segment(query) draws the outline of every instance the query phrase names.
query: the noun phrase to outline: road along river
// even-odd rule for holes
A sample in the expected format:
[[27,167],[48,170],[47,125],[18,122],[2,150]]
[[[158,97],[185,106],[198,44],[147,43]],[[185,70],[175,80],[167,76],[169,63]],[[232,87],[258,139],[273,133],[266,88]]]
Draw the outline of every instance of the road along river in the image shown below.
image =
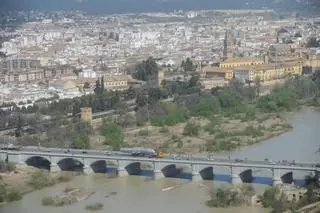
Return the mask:
[[[186,213],[210,213],[214,212],[229,213],[233,212],[242,213],[263,213],[262,209],[248,208],[210,209],[205,206],[205,201],[209,198],[208,191],[212,188],[222,183],[218,182],[205,181],[197,183],[193,183],[187,180],[179,179],[165,179],[153,181],[146,181],[146,177],[127,177],[111,179],[106,179],[105,175],[99,174],[88,176],[78,176],[72,182],[61,184],[25,195],[22,201],[0,206],[0,213],[21,213],[78,213],[87,212],[85,205],[100,202],[104,204],[104,209],[99,212],[118,213],[161,213],[165,212]],[[230,155],[241,158],[247,157],[256,160],[263,160],[265,157],[273,160],[295,160],[298,162],[320,161],[320,154],[316,152],[319,147],[320,129],[320,113],[313,111],[308,108],[303,108],[298,114],[289,116],[289,122],[295,129],[278,137],[267,140],[249,147],[245,147],[230,153],[225,154],[226,157]],[[41,201],[44,196],[50,196],[61,192],[66,186],[75,187],[82,187],[97,192],[92,196],[86,200],[71,206],[61,207],[46,207],[42,206]],[[272,175],[267,173],[256,171],[259,176],[267,177]],[[255,184],[257,191],[260,191],[267,185]],[[267,180],[262,179],[257,183],[267,183]],[[303,177],[304,174],[297,174],[297,176]]]

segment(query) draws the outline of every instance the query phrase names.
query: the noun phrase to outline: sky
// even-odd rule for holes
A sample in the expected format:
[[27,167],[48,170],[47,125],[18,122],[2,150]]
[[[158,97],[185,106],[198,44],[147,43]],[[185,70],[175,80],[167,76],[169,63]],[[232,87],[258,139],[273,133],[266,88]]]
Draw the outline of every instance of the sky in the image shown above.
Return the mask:
[[117,13],[118,12],[143,12],[156,11],[169,11],[181,9],[187,10],[194,9],[220,9],[249,8],[247,7],[256,8],[260,8],[266,4],[269,6],[280,5],[272,3],[281,1],[288,5],[296,2],[296,0],[0,0],[0,10],[46,10],[50,11],[59,10],[83,10],[89,12]]

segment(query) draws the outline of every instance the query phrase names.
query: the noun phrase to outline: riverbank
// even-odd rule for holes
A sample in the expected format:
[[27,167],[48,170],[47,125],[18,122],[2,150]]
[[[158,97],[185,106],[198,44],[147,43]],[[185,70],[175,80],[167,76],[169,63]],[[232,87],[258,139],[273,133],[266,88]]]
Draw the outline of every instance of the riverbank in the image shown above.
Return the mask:
[[22,165],[24,166],[16,165],[15,171],[4,173],[0,173],[0,184],[3,188],[4,192],[2,193],[4,198],[6,198],[6,194],[11,191],[15,192],[19,199],[3,199],[0,204],[3,204],[21,199],[23,195],[46,187],[53,186],[58,183],[67,182],[72,180],[73,176],[70,172],[54,173],[49,173],[48,171],[44,171],[33,167]]
[[59,195],[51,196],[44,197],[42,200],[42,205],[47,206],[52,206],[59,207],[67,205],[72,205],[76,203],[80,202],[87,199],[95,193],[81,188],[72,188],[66,187]]
[[[106,179],[105,174],[96,174],[92,175],[83,175],[75,177],[70,183],[64,183],[26,194],[21,201],[5,205],[0,205],[0,212],[13,213],[21,212],[23,208],[24,213],[55,213],[68,212],[73,213],[86,212],[84,207],[98,202],[104,204],[104,209],[109,213],[128,212],[129,209],[132,212],[149,213],[151,208],[154,213],[170,212],[185,213],[207,212],[232,213],[236,212],[240,213],[260,213],[265,211],[261,208],[249,207],[211,208],[207,207],[205,202],[210,198],[209,190],[218,187],[222,184],[229,184],[224,182],[214,181],[204,181],[200,183],[195,183],[188,180],[168,178],[160,179],[153,181],[145,181],[145,177],[132,176],[110,179]],[[319,154],[315,152],[319,147],[319,139],[320,135],[319,128],[320,113],[314,111],[309,108],[303,108],[297,113],[287,113],[283,115],[293,127],[292,131],[251,146],[243,147],[232,152],[227,152],[221,155],[221,157],[234,156],[232,157],[242,158],[247,156],[254,160],[260,160],[266,158],[274,160],[283,160],[281,159],[294,160],[297,162],[317,162],[319,159]],[[41,199],[46,196],[58,193],[65,189],[68,185],[73,188],[83,188],[96,192],[89,199],[75,205],[56,208],[45,207],[41,203]],[[257,194],[261,195],[266,187],[271,183],[272,176],[270,172],[256,170],[256,175],[260,177],[268,177],[270,181],[263,181],[257,180],[253,185]],[[217,168],[214,172],[224,174],[230,174],[230,171],[225,168]],[[307,173],[301,172],[294,172],[295,179],[303,179]],[[116,196],[109,196],[110,194],[116,192]]]
[[235,114],[231,116],[222,115],[218,115],[208,118],[193,117],[186,122],[170,126],[157,127],[151,125],[147,125],[143,127],[132,128],[125,131],[125,140],[129,146],[139,146],[157,149],[169,153],[199,154],[218,153],[230,151],[243,146],[248,146],[279,135],[292,129],[292,126],[287,122],[286,118],[278,114],[264,113],[250,118],[246,115],[242,114]]

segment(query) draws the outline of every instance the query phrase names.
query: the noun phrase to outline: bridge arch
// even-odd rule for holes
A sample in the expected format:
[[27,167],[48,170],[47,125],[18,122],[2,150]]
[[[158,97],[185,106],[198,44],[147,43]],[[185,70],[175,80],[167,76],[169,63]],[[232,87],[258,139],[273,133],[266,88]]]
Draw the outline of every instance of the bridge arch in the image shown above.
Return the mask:
[[96,161],[95,161],[90,165],[94,173],[107,173],[107,164],[106,160],[98,160]]
[[205,180],[214,180],[214,176],[215,176],[213,169],[213,167],[211,166],[207,167],[206,167],[200,170],[199,173],[202,179]]
[[288,172],[287,172],[281,176],[281,179],[282,183],[289,184],[290,184],[294,182],[293,173],[292,171]]
[[161,170],[161,171],[164,176],[164,177],[175,178],[179,176],[183,173],[183,169],[178,167],[176,164],[167,164],[169,165],[165,165]]
[[253,174],[253,170],[251,169],[245,169],[239,173],[239,176],[242,182],[245,183],[252,183],[254,179]]
[[144,172],[146,171],[150,171],[154,170],[154,167],[152,163],[150,162],[143,162],[137,161],[135,162],[131,162],[127,164],[124,168],[130,176],[131,175],[140,175]]
[[79,159],[70,157],[71,158],[64,158],[58,161],[58,165],[62,171],[79,171],[83,172],[84,164],[81,159],[80,161]]
[[25,162],[28,166],[32,166],[40,169],[50,170],[50,167],[51,163],[49,158],[41,156],[34,156],[27,158],[25,161]]

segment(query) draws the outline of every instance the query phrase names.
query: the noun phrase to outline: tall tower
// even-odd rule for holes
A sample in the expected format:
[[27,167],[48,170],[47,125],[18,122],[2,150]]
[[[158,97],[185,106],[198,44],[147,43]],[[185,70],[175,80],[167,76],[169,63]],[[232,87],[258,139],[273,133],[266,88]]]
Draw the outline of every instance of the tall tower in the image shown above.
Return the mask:
[[165,75],[164,71],[162,70],[158,71],[158,73],[156,79],[158,86],[161,87],[161,83],[163,82]]
[[207,70],[203,69],[202,65],[202,61],[200,61],[199,64],[199,75],[200,79],[205,79],[206,77],[206,71]]
[[80,117],[82,120],[88,122],[91,126],[92,120],[92,108],[88,107],[83,107],[85,108],[81,108]]
[[227,58],[232,58],[234,57],[233,50],[234,43],[230,32],[228,29],[225,34],[224,45],[223,56],[224,60],[229,59]]

